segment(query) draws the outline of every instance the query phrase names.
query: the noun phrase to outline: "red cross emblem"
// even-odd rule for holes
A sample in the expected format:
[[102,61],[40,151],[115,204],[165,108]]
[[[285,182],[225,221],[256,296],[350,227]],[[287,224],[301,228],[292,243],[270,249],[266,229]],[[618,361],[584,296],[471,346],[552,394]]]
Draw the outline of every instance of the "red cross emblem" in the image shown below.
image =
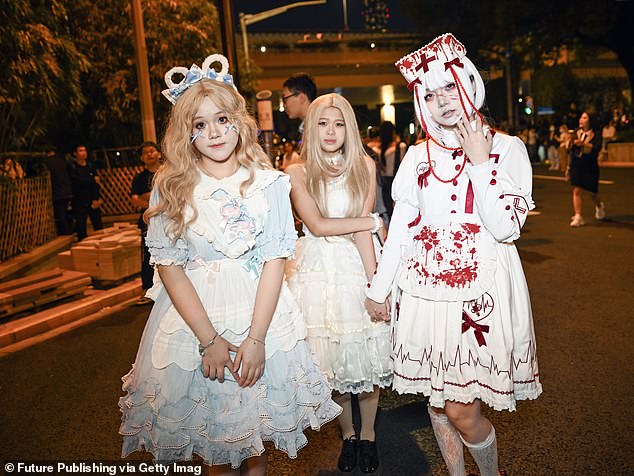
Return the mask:
[[433,61],[437,59],[437,58],[438,57],[434,56],[427,57],[426,53],[422,53],[424,54],[421,57],[421,63],[416,66],[416,71],[418,71],[422,68],[425,74],[426,73],[430,70],[429,69],[428,64]]

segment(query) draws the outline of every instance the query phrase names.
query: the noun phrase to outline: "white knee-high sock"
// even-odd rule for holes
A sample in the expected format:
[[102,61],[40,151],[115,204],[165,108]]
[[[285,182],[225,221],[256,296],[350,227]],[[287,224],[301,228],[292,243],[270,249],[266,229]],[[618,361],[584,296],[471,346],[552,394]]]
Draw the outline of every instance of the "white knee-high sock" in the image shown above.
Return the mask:
[[429,406],[428,411],[432,425],[433,430],[444,460],[447,466],[450,476],[465,476],[465,465],[462,441],[458,432],[452,424],[450,423],[446,414],[434,412]]
[[498,476],[498,460],[496,436],[494,427],[492,426],[489,434],[485,440],[479,443],[470,443],[461,438],[466,447],[468,448],[476,463],[480,471],[481,476]]

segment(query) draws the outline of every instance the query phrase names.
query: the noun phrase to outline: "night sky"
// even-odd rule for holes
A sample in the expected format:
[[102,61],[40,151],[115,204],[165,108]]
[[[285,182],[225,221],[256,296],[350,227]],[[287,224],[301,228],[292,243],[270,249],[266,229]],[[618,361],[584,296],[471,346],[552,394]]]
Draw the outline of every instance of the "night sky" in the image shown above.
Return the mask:
[[[338,31],[344,30],[343,0],[328,0],[325,5],[299,7],[291,9],[286,12],[254,24],[248,27],[249,31],[257,32]],[[239,12],[250,13],[257,13],[296,2],[292,0],[234,0],[234,12],[237,17]],[[399,32],[414,30],[414,25],[401,11],[397,0],[386,0],[391,16],[387,24],[388,31]],[[363,0],[347,0],[348,22],[350,31],[363,31],[363,18],[361,14],[363,6]]]

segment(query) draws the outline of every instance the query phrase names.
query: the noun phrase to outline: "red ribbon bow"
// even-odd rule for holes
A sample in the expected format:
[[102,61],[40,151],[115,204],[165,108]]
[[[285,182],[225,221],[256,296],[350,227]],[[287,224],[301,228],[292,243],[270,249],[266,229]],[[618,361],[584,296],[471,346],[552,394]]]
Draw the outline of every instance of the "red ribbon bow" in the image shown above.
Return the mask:
[[409,83],[408,82],[407,89],[411,92],[413,92],[416,84],[422,84],[419,78],[417,78],[415,79]]
[[461,61],[457,58],[455,58],[452,60],[444,63],[445,67],[445,71],[449,69],[452,65],[454,65],[461,68],[464,68],[464,64],[460,62]]
[[464,310],[462,316],[462,333],[468,332],[469,328],[473,328],[476,339],[480,347],[481,346],[486,345],[484,334],[489,332],[489,326],[485,325],[478,324],[474,321],[471,318]]
[[429,186],[428,185],[428,178],[431,172],[430,168],[427,169],[427,170],[422,173],[418,175],[418,180],[417,180],[419,188],[422,189],[424,184],[425,187]]

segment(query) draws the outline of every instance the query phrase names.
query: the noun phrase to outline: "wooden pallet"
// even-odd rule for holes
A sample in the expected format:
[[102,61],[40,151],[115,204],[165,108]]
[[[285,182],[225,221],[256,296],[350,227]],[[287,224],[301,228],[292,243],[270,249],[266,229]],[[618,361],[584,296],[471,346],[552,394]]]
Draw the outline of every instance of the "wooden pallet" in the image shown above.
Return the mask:
[[58,254],[58,263],[60,267],[88,273],[96,281],[103,283],[118,283],[124,279],[139,273],[141,269],[141,239],[140,232],[137,226],[126,223],[115,223],[114,226],[99,231],[73,246],[70,251]]
[[0,318],[8,317],[26,311],[34,310],[39,311],[44,305],[82,294],[91,286],[91,279],[89,275],[81,272],[56,269],[9,281],[0,284]]

